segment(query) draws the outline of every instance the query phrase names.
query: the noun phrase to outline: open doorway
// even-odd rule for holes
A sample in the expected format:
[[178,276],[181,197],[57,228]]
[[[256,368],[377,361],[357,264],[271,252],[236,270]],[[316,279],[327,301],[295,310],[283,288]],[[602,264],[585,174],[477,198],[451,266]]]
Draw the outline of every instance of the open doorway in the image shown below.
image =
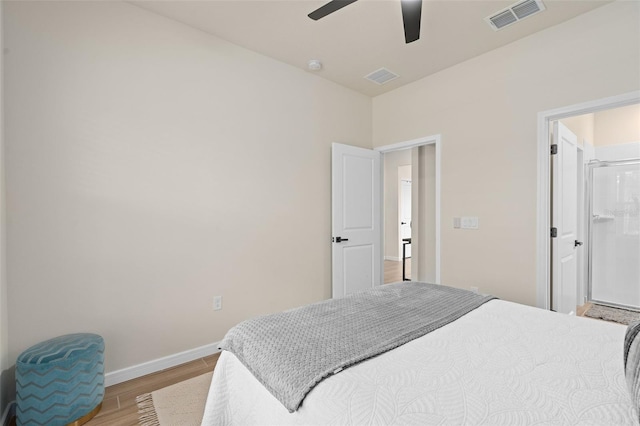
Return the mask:
[[[558,120],[577,137],[577,203],[576,216],[577,230],[576,239],[580,244],[576,249],[577,261],[576,304],[583,313],[594,304],[640,310],[640,266],[638,262],[640,256],[640,137],[640,104],[594,112]],[[552,275],[552,289],[554,284]]]
[[398,199],[399,233],[399,242],[402,265],[402,281],[411,281],[411,255],[412,233],[411,229],[412,223],[412,193],[411,166],[401,166],[399,169],[399,195]]
[[[379,147],[373,150],[336,143],[332,144],[331,178],[332,184],[331,198],[332,234],[332,297],[341,297],[368,288],[383,284],[384,235],[383,174],[382,154],[411,148],[412,162],[411,176],[412,186],[411,192],[418,198],[412,200],[412,243],[411,256],[413,261],[411,275],[414,280],[440,284],[440,159],[441,155],[440,134]],[[424,210],[421,204],[429,201],[417,187],[424,180],[434,183],[430,185],[425,183],[422,188],[431,188],[431,207],[433,214],[427,219],[421,217]],[[423,164],[434,164],[427,178]],[[425,226],[419,226],[420,222],[424,222]],[[427,162],[423,158],[432,159]]]
[[383,170],[383,212],[384,243],[383,247],[384,253],[384,284],[410,279],[411,274],[411,243],[403,245],[403,239],[411,239],[412,170],[412,160],[411,149],[404,149],[386,153],[382,156]]
[[383,193],[384,217],[384,283],[414,280],[435,283],[439,282],[439,234],[436,216],[439,215],[436,172],[437,167],[435,143],[396,150],[384,153],[382,161],[384,173]]
[[[640,91],[545,112],[539,113],[538,162],[539,169],[538,214],[538,307],[569,313],[578,311],[592,298],[590,284],[598,261],[593,259],[595,244],[602,249],[602,245],[596,244],[593,232],[595,228],[593,217],[594,185],[590,178],[591,169],[598,156],[608,157],[607,152],[623,150],[629,158],[628,150],[640,150],[640,138],[637,127],[640,97]],[[573,152],[576,168],[568,175],[573,175],[575,197],[568,204],[575,203],[574,216],[569,222],[575,222],[575,236],[572,240],[577,260],[574,265],[555,255],[561,251],[554,253],[553,244],[560,240],[559,236],[570,234],[556,227],[563,226],[566,219],[554,217],[558,209],[565,208],[555,197],[554,181],[560,170],[553,170],[553,149],[549,149],[550,139],[555,145],[562,137],[555,132],[559,122],[575,136],[576,148]],[[621,130],[624,126],[617,124],[611,129],[612,117],[618,109],[633,116],[627,127],[636,132],[635,136]],[[622,211],[621,220],[627,225],[637,222],[634,208],[615,208],[611,211]],[[618,197],[623,192],[617,187],[609,190],[617,195],[618,203],[633,205],[633,194],[626,190],[629,200]],[[576,281],[563,288],[562,279],[567,276],[574,276]],[[636,260],[627,272],[640,274]],[[564,307],[557,310],[557,302],[564,296]],[[560,269],[569,264],[572,274]],[[615,178],[616,183],[621,184],[620,179]],[[615,148],[616,144],[625,148]],[[627,232],[625,240],[630,238]],[[639,234],[637,230],[630,233]],[[615,270],[623,270],[624,266]],[[640,292],[636,285],[635,291]]]

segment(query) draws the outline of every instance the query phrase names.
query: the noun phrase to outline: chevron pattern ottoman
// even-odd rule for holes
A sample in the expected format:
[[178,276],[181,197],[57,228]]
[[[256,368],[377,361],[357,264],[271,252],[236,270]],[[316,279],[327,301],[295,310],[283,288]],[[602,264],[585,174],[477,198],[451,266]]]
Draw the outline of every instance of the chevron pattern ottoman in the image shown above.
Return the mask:
[[82,333],[65,335],[48,340],[33,346],[22,353],[18,358],[16,364],[17,408],[16,415],[17,425],[43,425],[52,426],[72,424],[79,425],[87,422],[99,412],[104,395],[104,340],[100,335]]

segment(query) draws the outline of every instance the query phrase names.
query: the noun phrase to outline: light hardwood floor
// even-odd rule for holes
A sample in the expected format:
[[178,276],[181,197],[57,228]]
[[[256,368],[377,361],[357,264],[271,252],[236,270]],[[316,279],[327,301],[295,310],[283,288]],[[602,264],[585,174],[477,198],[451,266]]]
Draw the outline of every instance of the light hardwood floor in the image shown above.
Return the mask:
[[85,425],[90,426],[108,425],[119,426],[131,426],[138,425],[138,418],[136,396],[154,391],[214,370],[219,354],[215,354],[185,364],[115,385],[106,388],[104,401],[100,413]]
[[577,306],[576,313],[577,316],[584,316],[584,315],[593,305],[592,303],[588,302],[581,306]]
[[[402,262],[398,261],[384,260],[384,284],[402,281]],[[406,270],[405,274],[407,278],[410,278],[411,270],[411,258],[406,259]]]

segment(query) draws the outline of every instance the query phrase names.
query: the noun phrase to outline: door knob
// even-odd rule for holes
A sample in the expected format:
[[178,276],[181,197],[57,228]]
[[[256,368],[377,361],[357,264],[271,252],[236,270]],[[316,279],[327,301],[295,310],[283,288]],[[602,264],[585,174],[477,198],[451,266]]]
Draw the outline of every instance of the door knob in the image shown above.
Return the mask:
[[574,247],[577,247],[583,245],[583,242],[576,240],[574,242]]
[[338,243],[346,241],[348,241],[348,239],[340,237],[340,236],[334,238],[334,242]]

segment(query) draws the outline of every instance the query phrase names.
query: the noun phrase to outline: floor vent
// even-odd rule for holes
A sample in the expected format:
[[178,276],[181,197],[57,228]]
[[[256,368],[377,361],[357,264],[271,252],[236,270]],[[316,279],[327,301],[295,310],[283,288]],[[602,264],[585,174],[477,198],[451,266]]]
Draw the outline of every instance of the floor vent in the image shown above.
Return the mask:
[[385,68],[381,68],[365,76],[364,78],[369,80],[377,84],[381,85],[386,83],[399,77],[400,76]]
[[524,0],[485,18],[485,21],[496,31],[542,11],[546,9],[541,0]]

